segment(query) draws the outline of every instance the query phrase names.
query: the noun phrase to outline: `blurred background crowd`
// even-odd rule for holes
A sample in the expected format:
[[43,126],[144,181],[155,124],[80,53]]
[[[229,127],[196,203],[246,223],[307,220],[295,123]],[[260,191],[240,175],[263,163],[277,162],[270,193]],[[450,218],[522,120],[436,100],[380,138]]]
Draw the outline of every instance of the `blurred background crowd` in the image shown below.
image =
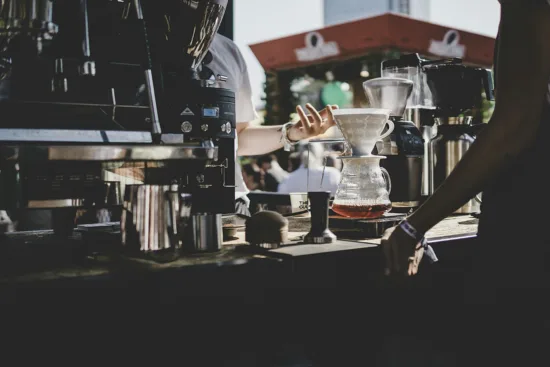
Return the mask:
[[252,157],[243,157],[241,160],[243,177],[249,191],[288,193],[307,192],[312,189],[330,191],[334,194],[341,177],[342,162],[338,158],[344,150],[343,142],[322,142],[303,143],[295,146],[292,152],[276,152],[279,153]]

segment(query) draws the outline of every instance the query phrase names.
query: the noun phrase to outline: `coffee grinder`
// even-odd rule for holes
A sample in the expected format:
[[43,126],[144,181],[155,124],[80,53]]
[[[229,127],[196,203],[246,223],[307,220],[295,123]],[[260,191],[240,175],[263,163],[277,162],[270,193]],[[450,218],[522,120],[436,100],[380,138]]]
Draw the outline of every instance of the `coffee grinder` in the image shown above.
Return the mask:
[[409,98],[406,104],[404,120],[413,122],[417,129],[419,129],[424,143],[421,192],[422,197],[426,197],[430,195],[428,174],[429,170],[428,161],[429,142],[436,134],[433,117],[434,108],[432,98],[431,91],[427,84],[426,75],[423,70],[423,66],[432,61],[423,59],[417,54],[405,54],[396,59],[391,59],[383,61],[381,67],[381,76],[383,77],[408,79],[413,82],[413,88]]
[[401,78],[383,77],[369,80],[363,83],[364,90],[371,106],[375,108],[381,108],[390,110],[390,119],[394,124],[395,128],[389,136],[376,144],[377,154],[387,157],[380,164],[389,172],[393,183],[390,195],[393,211],[405,213],[412,211],[420,205],[422,196],[421,188],[424,151],[424,143],[421,132],[412,121],[404,120],[405,107],[413,90],[414,83],[410,80]]
[[[424,66],[428,85],[431,91],[435,107],[434,120],[437,127],[437,135],[429,142],[429,183],[430,195],[446,179],[474,141],[477,131],[485,125],[483,123],[473,124],[475,109],[482,109],[482,89],[484,89],[487,100],[493,100],[493,82],[491,70],[463,65],[460,60],[445,61]],[[479,195],[456,211],[457,214],[477,213],[480,209],[481,199]]]

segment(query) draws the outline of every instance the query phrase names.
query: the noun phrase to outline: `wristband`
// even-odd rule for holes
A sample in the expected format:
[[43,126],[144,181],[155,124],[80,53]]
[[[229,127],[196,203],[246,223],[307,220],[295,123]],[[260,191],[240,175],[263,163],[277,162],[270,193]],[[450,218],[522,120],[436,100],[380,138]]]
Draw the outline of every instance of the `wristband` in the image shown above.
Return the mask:
[[288,122],[282,126],[281,133],[281,141],[283,145],[284,150],[288,152],[292,146],[297,144],[299,142],[297,141],[291,141],[288,136],[288,132],[290,127],[294,126],[294,123],[290,122]]
[[427,242],[426,238],[421,234],[406,220],[402,220],[398,226],[409,236],[419,242],[421,247],[424,248],[424,256],[428,258],[429,262],[432,264],[438,262],[438,258],[433,249]]
[[424,248],[424,256],[428,258],[429,262],[432,264],[438,262],[438,258],[433,249],[427,242],[426,238],[421,234],[406,220],[401,221],[398,226],[409,236],[419,242],[421,247]]
[[399,223],[399,227],[410,237],[419,242],[421,242],[424,238],[423,234],[421,234],[405,219]]

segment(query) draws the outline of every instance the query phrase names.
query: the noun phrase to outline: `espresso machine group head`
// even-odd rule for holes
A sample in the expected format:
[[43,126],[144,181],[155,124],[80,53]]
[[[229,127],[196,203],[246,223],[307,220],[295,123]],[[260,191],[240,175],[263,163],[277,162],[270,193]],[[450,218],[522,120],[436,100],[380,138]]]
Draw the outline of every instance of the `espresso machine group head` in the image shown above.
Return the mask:
[[26,208],[73,209],[97,202],[86,197],[91,192],[98,192],[112,172],[124,184],[140,182],[150,185],[178,185],[180,191],[192,194],[195,216],[211,218],[205,222],[217,222],[221,214],[234,212],[235,120],[235,96],[233,92],[219,87],[226,77],[215,75],[204,66],[212,59],[208,50],[221,23],[228,0],[92,0],[6,0],[0,2],[0,113],[4,116],[0,122],[0,208],[13,213]]

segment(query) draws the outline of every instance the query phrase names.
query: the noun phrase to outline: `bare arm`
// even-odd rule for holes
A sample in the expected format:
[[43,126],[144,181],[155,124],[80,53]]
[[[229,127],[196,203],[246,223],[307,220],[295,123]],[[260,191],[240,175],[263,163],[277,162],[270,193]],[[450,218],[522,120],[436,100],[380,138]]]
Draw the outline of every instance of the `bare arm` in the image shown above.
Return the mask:
[[237,123],[237,132],[239,141],[237,154],[240,156],[263,155],[279,149],[283,147],[281,135],[282,126],[265,126],[253,127],[246,123]]
[[[240,156],[247,156],[267,154],[283,147],[281,136],[282,132],[282,126],[265,126],[253,127],[246,123],[237,123],[237,132],[239,141],[237,154]],[[331,109],[337,109],[339,106],[330,106],[318,112],[314,107],[309,104],[305,106],[309,112],[308,116],[300,106],[297,107],[297,112],[300,117],[300,121],[295,124],[289,129],[288,134],[289,139],[293,141],[298,141],[318,136],[326,132],[326,130],[335,125]]]
[[535,137],[541,118],[544,100],[548,92],[548,82],[550,78],[550,7],[523,4],[503,2],[501,9],[500,38],[497,76],[498,84],[497,99],[493,116],[489,124],[483,131],[447,179],[436,191],[408,220],[418,230],[423,233],[453,212],[484,188],[490,179],[494,178],[510,159],[515,157],[531,145]]

